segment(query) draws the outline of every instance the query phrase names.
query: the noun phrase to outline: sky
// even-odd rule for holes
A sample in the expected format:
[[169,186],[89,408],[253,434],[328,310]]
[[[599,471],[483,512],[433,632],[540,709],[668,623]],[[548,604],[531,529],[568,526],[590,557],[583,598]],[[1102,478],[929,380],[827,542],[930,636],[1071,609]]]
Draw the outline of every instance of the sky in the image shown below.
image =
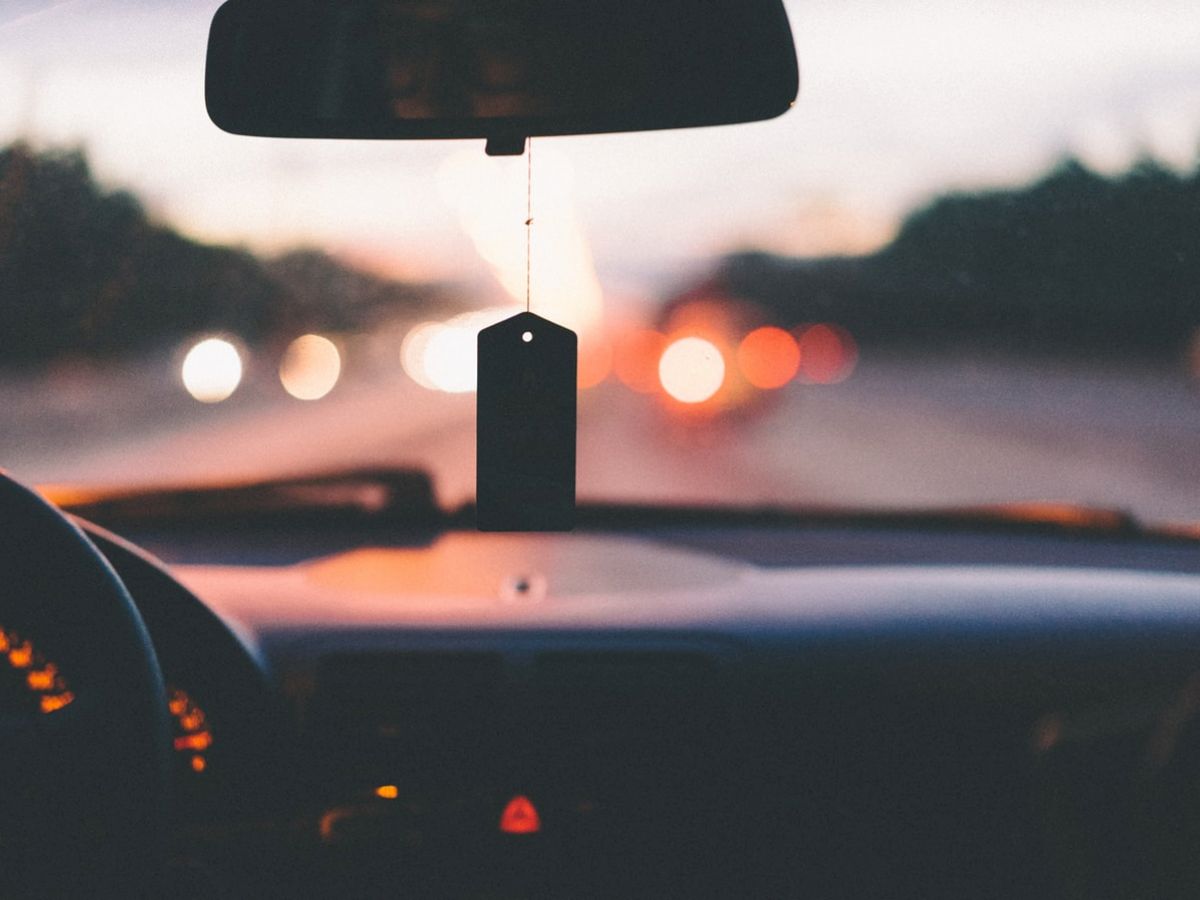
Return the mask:
[[[540,200],[543,259],[566,253],[596,274],[605,294],[649,292],[733,249],[753,247],[797,255],[867,252],[887,242],[904,213],[942,190],[1015,184],[1030,179],[1070,152],[1106,173],[1120,170],[1146,151],[1179,168],[1195,163],[1200,137],[1200,5],[1193,0],[972,0],[788,0],[802,73],[801,97],[793,111],[772,122],[679,132],[544,139],[535,142],[535,217]],[[105,185],[133,189],[157,217],[202,240],[237,243],[265,252],[314,244],[386,273],[412,277],[480,279],[512,292],[514,256],[523,251],[524,161],[485,158],[481,142],[334,142],[265,140],[225,135],[209,122],[203,108],[203,63],[208,21],[219,0],[5,0],[0,15],[0,142],[26,135],[38,146],[83,145]]]

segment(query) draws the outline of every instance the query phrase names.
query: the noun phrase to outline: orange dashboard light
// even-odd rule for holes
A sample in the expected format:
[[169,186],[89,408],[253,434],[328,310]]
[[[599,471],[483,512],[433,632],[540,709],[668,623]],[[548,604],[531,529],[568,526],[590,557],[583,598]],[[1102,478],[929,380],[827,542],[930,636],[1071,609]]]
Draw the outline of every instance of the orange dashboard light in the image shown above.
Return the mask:
[[204,714],[199,710],[194,708],[179,717],[179,723],[181,728],[188,732],[193,732],[198,731],[204,727],[205,721]]
[[48,664],[43,668],[29,671],[26,677],[27,684],[30,689],[35,691],[50,690],[54,687],[57,675],[56,667],[52,664]]
[[212,743],[212,737],[210,732],[206,731],[196,733],[183,735],[174,738],[174,750],[179,751],[191,750],[198,751],[202,751],[208,749]]
[[385,784],[377,787],[374,791],[375,795],[383,799],[392,800],[397,799],[398,795],[398,787],[393,784]]
[[9,661],[12,667],[19,669],[27,668],[32,664],[34,654],[32,646],[28,641],[10,648],[8,654]]
[[502,813],[500,820],[499,827],[502,832],[510,834],[527,834],[536,833],[541,830],[541,823],[539,814],[533,803],[525,795],[516,795],[508,803]]
[[48,695],[44,695],[39,698],[40,709],[44,713],[48,714],[56,711],[70,704],[74,699],[74,694],[68,691],[58,694]]
[[192,756],[190,760],[190,766],[193,771],[197,773],[201,773],[205,771],[207,767],[206,760],[204,756],[198,754]]

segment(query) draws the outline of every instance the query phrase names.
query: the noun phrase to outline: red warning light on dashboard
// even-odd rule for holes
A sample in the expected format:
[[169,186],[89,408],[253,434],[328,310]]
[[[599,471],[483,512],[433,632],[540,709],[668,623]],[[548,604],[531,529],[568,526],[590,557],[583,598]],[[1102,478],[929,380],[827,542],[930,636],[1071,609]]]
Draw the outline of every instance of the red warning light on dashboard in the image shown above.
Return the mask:
[[525,795],[516,795],[508,803],[501,814],[499,827],[502,832],[510,834],[528,834],[540,832],[541,827],[540,815],[534,805]]

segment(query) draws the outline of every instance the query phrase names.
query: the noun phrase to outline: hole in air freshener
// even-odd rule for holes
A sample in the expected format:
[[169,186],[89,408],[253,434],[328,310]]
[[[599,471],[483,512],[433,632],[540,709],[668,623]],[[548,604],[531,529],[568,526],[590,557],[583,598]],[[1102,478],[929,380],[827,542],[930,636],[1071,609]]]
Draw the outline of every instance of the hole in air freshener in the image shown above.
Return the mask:
[[476,443],[476,526],[483,531],[564,531],[572,529],[575,520],[577,337],[574,332],[531,312],[532,148],[529,144],[526,238],[527,286],[525,311],[480,331],[477,344]]

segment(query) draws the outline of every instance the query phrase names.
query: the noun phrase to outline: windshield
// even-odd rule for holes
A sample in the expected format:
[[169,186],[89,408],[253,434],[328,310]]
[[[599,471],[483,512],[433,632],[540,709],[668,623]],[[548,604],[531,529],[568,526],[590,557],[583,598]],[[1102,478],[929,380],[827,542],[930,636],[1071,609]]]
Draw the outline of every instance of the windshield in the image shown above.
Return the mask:
[[[581,500],[732,505],[770,504],[902,508],[1044,500],[1123,508],[1150,521],[1200,520],[1200,7],[1193,1],[789,2],[802,73],[799,103],[770,123],[686,131],[534,140],[531,160],[487,158],[481,142],[286,141],[227,136],[208,121],[203,100],[205,38],[216,0],[19,0],[0,10],[0,465],[26,480],[91,485],[193,484],[375,466],[426,468],[445,504],[470,500],[474,490],[474,340],[478,329],[524,307],[527,283],[533,310],[580,332],[578,491]],[[528,269],[525,221],[533,205]]]

